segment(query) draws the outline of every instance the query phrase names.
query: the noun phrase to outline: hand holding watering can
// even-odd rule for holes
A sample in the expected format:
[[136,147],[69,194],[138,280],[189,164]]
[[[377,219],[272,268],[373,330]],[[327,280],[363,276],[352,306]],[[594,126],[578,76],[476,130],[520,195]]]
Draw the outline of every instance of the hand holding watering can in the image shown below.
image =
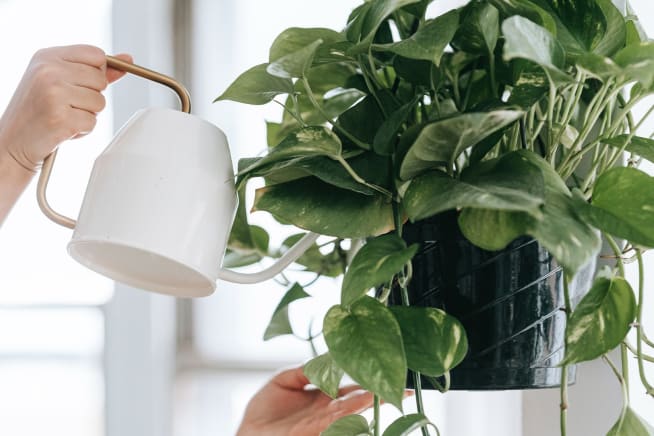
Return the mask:
[[160,83],[173,89],[179,97],[182,105],[181,111],[163,108],[150,108],[139,111],[121,128],[108,146],[95,161],[77,221],[55,212],[48,204],[46,191],[56,154],[52,153],[44,162],[37,188],[38,202],[44,214],[54,222],[75,230],[67,248],[72,257],[89,268],[112,279],[139,288],[181,297],[200,297],[209,295],[215,290],[218,279],[241,283],[256,283],[273,277],[295,260],[314,243],[318,236],[310,232],[272,266],[258,273],[244,274],[220,268],[238,202],[230,153],[225,135],[218,127],[190,113],[190,97],[184,87],[172,78],[107,55],[107,65]]

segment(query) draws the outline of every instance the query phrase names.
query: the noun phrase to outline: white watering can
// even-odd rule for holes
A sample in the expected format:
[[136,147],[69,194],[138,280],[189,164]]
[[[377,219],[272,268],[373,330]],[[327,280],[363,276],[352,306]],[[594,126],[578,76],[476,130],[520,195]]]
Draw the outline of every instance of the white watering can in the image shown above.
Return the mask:
[[206,297],[215,290],[218,279],[239,283],[256,283],[272,278],[295,260],[314,243],[318,236],[310,232],[289,250],[273,265],[259,273],[244,274],[221,268],[228,238],[238,204],[231,159],[226,136],[218,127],[190,113],[190,97],[185,88],[172,78],[107,55],[107,65],[168,86],[179,95],[183,111],[161,108],[141,109],[122,127],[108,146],[95,161],[77,221],[59,214],[50,207],[46,198],[46,189],[56,155],[56,151],[45,159],[38,183],[37,193],[39,205],[46,216],[56,223],[75,230],[67,247],[73,258],[90,269],[117,281],[138,288],[180,297]]

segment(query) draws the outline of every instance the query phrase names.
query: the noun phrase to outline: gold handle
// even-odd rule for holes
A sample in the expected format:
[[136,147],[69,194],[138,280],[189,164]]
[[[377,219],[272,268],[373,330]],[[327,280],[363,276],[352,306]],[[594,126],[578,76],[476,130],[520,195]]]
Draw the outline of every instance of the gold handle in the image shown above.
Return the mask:
[[[154,71],[122,60],[112,56],[106,56],[108,67],[127,72],[164,85],[176,92],[180,100],[182,112],[190,113],[191,106],[189,93],[183,85],[174,79],[170,77]],[[57,149],[47,156],[44,160],[37,186],[37,201],[41,210],[50,220],[67,228],[74,229],[76,221],[58,213],[51,208],[47,200],[46,193],[48,183],[56,157]]]

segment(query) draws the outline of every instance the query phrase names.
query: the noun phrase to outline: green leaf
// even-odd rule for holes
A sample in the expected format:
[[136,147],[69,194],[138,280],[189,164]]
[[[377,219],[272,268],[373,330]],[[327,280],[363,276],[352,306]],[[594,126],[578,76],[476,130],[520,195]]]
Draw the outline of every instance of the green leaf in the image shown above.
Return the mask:
[[382,436],[408,436],[414,431],[420,428],[425,427],[431,424],[430,420],[423,414],[416,413],[403,416],[394,421],[389,427],[387,427]]
[[496,210],[466,208],[461,211],[458,220],[459,228],[464,236],[475,245],[483,249],[491,251],[496,251],[504,249],[508,244],[518,237],[526,234],[528,229],[527,225],[530,221],[528,215],[520,213],[512,213]]
[[615,62],[622,68],[626,77],[632,80],[636,80],[642,84],[645,88],[650,89],[654,86],[654,42],[649,41],[639,44],[633,44],[626,47],[616,54],[614,58]]
[[460,179],[454,179],[440,171],[428,172],[412,180],[404,196],[404,205],[409,218],[414,221],[426,218],[447,210],[467,207],[513,211],[524,211],[536,216],[540,216],[540,207],[544,202],[545,191],[543,177],[539,168],[533,164],[520,152],[511,152],[499,158],[481,162],[463,172]]
[[352,304],[349,308],[339,305],[333,306],[326,314],[323,325],[323,331],[329,351],[337,365],[345,370],[348,375],[365,389],[379,395],[382,400],[394,405],[401,410],[407,371],[407,366],[400,328],[391,311],[373,297],[363,297]]
[[293,330],[290,323],[288,313],[288,306],[294,301],[308,297],[310,297],[298,283],[294,283],[292,287],[287,291],[273,313],[272,317],[265,331],[263,339],[266,341],[275,337],[288,334],[293,334]]
[[453,44],[467,52],[480,54],[485,56],[493,53],[499,37],[499,13],[497,9],[490,4],[485,3],[471,2],[463,8],[462,19]]
[[449,371],[460,363],[466,355],[468,348],[468,342],[464,327],[458,320],[439,309],[427,307],[395,306],[389,306],[400,326],[407,359],[407,364],[409,368],[429,376],[438,377]]
[[328,427],[325,431],[321,433],[321,436],[371,436],[371,433],[369,429],[368,423],[365,418],[359,415],[349,415],[337,420]]
[[270,212],[279,222],[293,224],[300,228],[322,234],[346,238],[362,238],[386,233],[394,228],[391,204],[382,195],[364,195],[333,187],[312,177],[257,189],[253,210],[264,210]]
[[620,417],[614,426],[608,431],[607,436],[654,436],[654,428],[649,424],[629,407],[625,411],[624,417]]
[[468,113],[455,116],[426,125],[421,131],[405,157],[400,170],[400,175],[403,180],[408,180],[418,175],[420,169],[424,170],[425,163],[431,167],[453,165],[454,160],[467,148],[473,146],[491,134],[516,121],[523,115],[523,111],[509,110],[495,110],[490,112]]
[[270,149],[269,153],[264,157],[239,171],[239,177],[260,169],[268,165],[287,160],[299,157],[314,156],[326,156],[334,158],[339,157],[342,151],[342,146],[339,138],[330,130],[321,126],[310,126],[290,134],[276,146]]
[[[435,88],[439,82],[439,77],[440,73],[438,68],[430,61],[417,60],[405,58],[401,56],[395,56],[393,60],[393,67],[397,75],[398,76],[411,84],[420,85],[431,88]],[[409,93],[413,93],[412,89]]]
[[654,139],[634,136],[630,139],[628,134],[624,134],[608,139],[602,141],[605,143],[621,149],[625,145],[625,141],[629,141],[625,150],[631,153],[633,153],[648,160],[649,161],[654,163]]
[[626,36],[625,23],[623,16],[610,0],[532,0],[549,13],[556,23],[556,36],[564,48],[569,58],[573,59],[584,53],[589,52],[607,56],[611,56],[624,45]]
[[229,237],[228,244],[229,249],[238,251],[242,253],[254,251],[256,247],[253,240],[251,232],[251,228],[248,222],[247,213],[245,206],[246,202],[246,193],[245,189],[240,189],[237,191],[238,199],[238,206]]
[[528,216],[527,233],[537,239],[555,258],[561,264],[568,274],[572,276],[590,260],[598,254],[601,246],[600,240],[596,232],[578,213],[579,205],[567,194],[551,192],[546,195],[542,219],[534,219]]
[[515,83],[508,100],[508,104],[517,106],[523,109],[529,109],[547,94],[549,85],[547,76],[539,67],[534,68],[525,68],[521,69],[519,76]]
[[318,39],[310,44],[294,52],[281,57],[269,64],[267,68],[267,72],[272,75],[282,78],[295,78],[304,77],[307,71],[311,65],[316,52],[319,46],[323,44],[323,39]]
[[402,40],[391,44],[375,44],[372,46],[373,50],[392,52],[406,58],[418,60],[426,60],[438,65],[445,49],[450,42],[456,31],[459,23],[459,14],[457,10],[453,10],[432,20],[428,20],[418,28],[416,32],[408,38]]
[[341,304],[347,306],[364,295],[372,288],[391,280],[417,252],[418,246],[414,245],[408,248],[403,240],[395,234],[391,233],[371,240],[356,254],[345,274],[341,294]]
[[360,12],[356,17],[355,22],[350,24],[347,33],[349,39],[357,44],[350,50],[350,53],[360,53],[365,52],[370,45],[377,31],[387,17],[397,10],[407,5],[421,1],[419,0],[376,0],[368,3]]
[[606,81],[613,78],[619,77],[622,73],[622,69],[612,60],[610,58],[591,53],[587,53],[580,56],[575,60],[578,67],[599,80]]
[[248,70],[239,76],[227,89],[224,93],[213,101],[230,100],[247,104],[258,105],[264,104],[272,101],[274,97],[280,94],[288,94],[293,92],[293,82],[289,79],[275,77],[267,72],[267,68],[268,64],[260,64]]
[[647,247],[654,247],[654,178],[643,172],[634,168],[624,167],[618,167],[609,170],[600,176],[595,185],[591,206],[586,209],[588,217],[593,225],[601,230],[618,237],[626,239],[633,243]]
[[502,31],[505,38],[504,57],[506,61],[517,58],[529,60],[543,67],[550,77],[556,81],[568,81],[569,77],[561,70],[565,64],[565,54],[563,48],[550,32],[533,22],[521,16],[512,16],[502,22]]
[[489,0],[489,3],[496,7],[500,12],[502,16],[507,17],[515,15],[522,16],[545,28],[551,33],[555,35],[557,31],[557,25],[552,14],[541,7],[528,0]]
[[312,359],[304,365],[303,370],[305,375],[313,385],[317,386],[320,390],[334,399],[338,397],[339,388],[340,382],[345,372],[336,365],[329,353],[325,353]]
[[381,124],[374,137],[372,145],[372,149],[378,154],[386,156],[389,156],[393,154],[398,131],[406,121],[409,115],[415,106],[415,100],[402,106],[394,112]]
[[346,40],[343,34],[327,28],[303,28],[293,27],[287,29],[280,33],[271,46],[269,52],[269,62],[272,63],[286,56],[297,52],[312,44],[318,40],[322,40],[325,45],[331,44]]
[[[374,140],[375,136],[385,120],[384,114],[381,110],[377,101],[372,95],[369,95],[343,113],[338,118],[337,125],[341,128],[348,132],[365,144],[372,144]],[[389,92],[379,92],[379,98],[388,114],[396,110],[398,106]]]
[[563,364],[572,364],[595,359],[615,348],[625,337],[636,314],[636,303],[634,293],[628,282],[620,277],[609,278],[601,277],[596,279],[591,289],[582,299],[571,315],[566,327],[566,354]]

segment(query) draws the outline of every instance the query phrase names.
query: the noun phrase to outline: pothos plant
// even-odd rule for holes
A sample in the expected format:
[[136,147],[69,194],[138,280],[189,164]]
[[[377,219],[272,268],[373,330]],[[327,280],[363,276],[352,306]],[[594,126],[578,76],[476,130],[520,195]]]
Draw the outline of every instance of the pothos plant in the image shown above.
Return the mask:
[[[275,102],[283,108],[281,122],[267,122],[267,154],[239,161],[236,184],[242,197],[225,261],[231,266],[246,265],[268,256],[277,257],[302,235],[294,235],[277,248],[271,248],[267,231],[247,223],[244,187],[250,178],[263,177],[266,185],[256,191],[253,209],[270,213],[280,222],[331,237],[308,250],[297,262],[318,276],[343,277],[340,302],[325,313],[322,332],[329,351],[308,362],[304,370],[311,381],[326,393],[334,396],[344,373],[376,395],[373,423],[357,415],[337,421],[324,435],[380,435],[379,402],[384,401],[401,409],[408,369],[430,377],[445,376],[467,353],[466,335],[460,322],[440,309],[409,306],[387,307],[388,289],[397,285],[405,293],[411,277],[411,259],[419,247],[405,245],[401,231],[407,220],[418,221],[449,210],[458,210],[458,226],[467,240],[486,250],[500,250],[521,234],[538,239],[564,269],[566,306],[566,351],[563,366],[602,357],[611,367],[624,391],[623,411],[608,435],[653,435],[654,430],[629,408],[627,361],[632,354],[638,359],[640,379],[648,395],[654,394],[643,368],[653,343],[647,338],[641,321],[644,304],[643,249],[654,246],[654,179],[637,167],[644,160],[654,161],[654,141],[640,127],[654,107],[647,107],[644,117],[636,118],[632,110],[654,91],[654,43],[648,41],[628,3],[608,0],[476,0],[436,17],[427,17],[430,0],[367,0],[351,12],[343,31],[320,28],[287,28],[272,43],[268,61],[243,72],[218,99],[257,105]],[[615,266],[598,272],[589,292],[574,308],[566,287],[580,268],[599,254],[602,237],[612,247]],[[309,295],[300,283],[289,284],[290,288],[275,310],[265,338],[294,333],[288,320],[288,305]],[[420,428],[424,435],[437,426],[425,417],[418,382],[416,394],[418,413],[401,417],[384,431],[384,435],[403,435]],[[566,435],[567,384],[565,369],[562,382],[561,434]],[[628,283],[623,265],[634,258],[640,270],[638,283]],[[612,362],[606,353],[620,346],[622,365]],[[426,341],[415,332],[431,332],[432,340]],[[626,335],[635,329],[635,345],[629,342]],[[357,253],[358,241],[366,242]]]

